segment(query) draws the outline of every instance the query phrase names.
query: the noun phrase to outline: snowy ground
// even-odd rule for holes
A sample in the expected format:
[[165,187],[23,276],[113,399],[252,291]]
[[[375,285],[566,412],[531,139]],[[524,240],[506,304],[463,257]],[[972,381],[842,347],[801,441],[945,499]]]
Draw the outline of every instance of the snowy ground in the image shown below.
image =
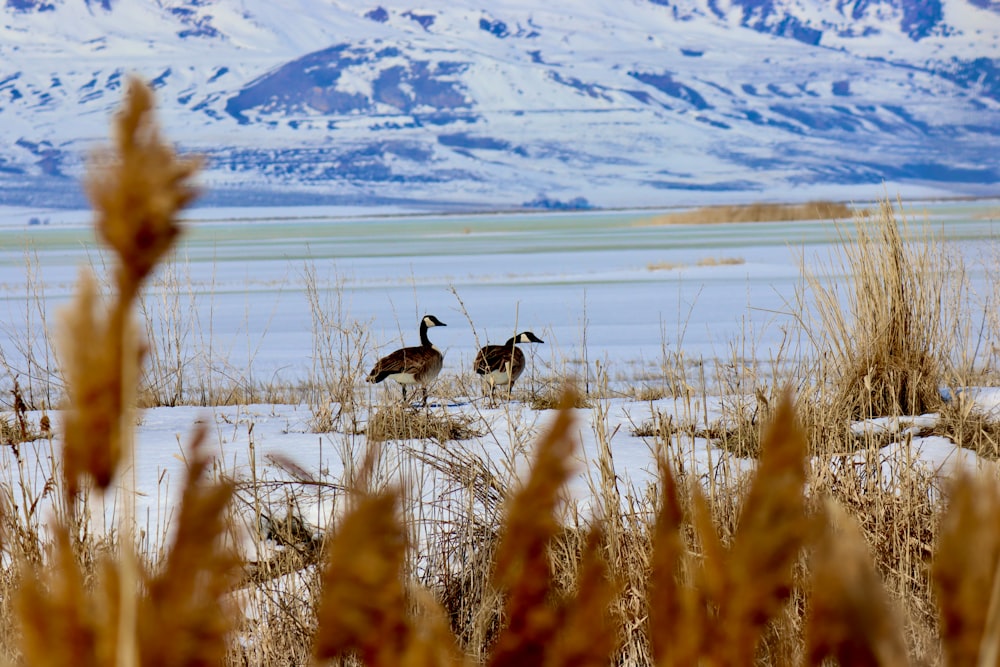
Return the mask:
[[[183,313],[197,313],[198,323],[184,339],[194,359],[207,341],[234,366],[252,364],[257,377],[301,378],[309,375],[313,351],[312,320],[304,294],[303,266],[314,266],[327,298],[340,299],[347,317],[369,326],[374,339],[368,362],[403,343],[415,344],[418,316],[432,312],[449,325],[431,330],[431,338],[447,353],[443,377],[468,375],[477,344],[503,341],[515,330],[531,329],[547,343],[528,348],[530,363],[549,374],[575,360],[599,361],[615,382],[640,382],[656,373],[665,352],[682,352],[691,360],[742,357],[766,361],[783,340],[792,321],[791,304],[803,278],[799,258],[814,267],[829,254],[838,231],[821,223],[656,227],[639,226],[647,212],[428,218],[336,218],[319,211],[302,211],[278,221],[233,214],[201,215],[198,210],[180,253],[179,286]],[[319,480],[338,483],[347,451],[359,453],[365,446],[363,435],[313,433],[308,405],[250,405],[210,409],[183,407],[145,410],[137,427],[134,484],[139,493],[137,518],[151,536],[161,534],[180,483],[184,449],[195,421],[206,420],[220,471],[249,478],[253,459],[260,477],[279,478],[272,456],[291,461]],[[51,328],[56,307],[67,299],[80,264],[100,266],[85,216],[52,218],[48,224],[26,225],[25,211],[7,212],[0,217],[0,345],[10,364],[18,355],[18,343],[42,327],[34,293],[41,293],[46,322]],[[651,441],[631,434],[654,410],[684,420],[718,417],[720,397],[699,408],[669,398],[648,402],[613,397],[578,412],[581,445],[579,475],[571,487],[578,498],[587,498],[600,433],[608,434],[618,477],[641,493],[652,472]],[[516,402],[494,410],[475,397],[432,409],[469,415],[483,435],[459,444],[406,443],[416,448],[461,447],[502,467],[524,465],[523,446],[552,416]],[[963,249],[976,295],[992,295],[981,261],[991,251],[997,202],[912,205],[924,219]],[[895,465],[923,465],[943,477],[956,467],[978,466],[975,455],[941,438],[904,437],[882,451],[889,475]],[[753,464],[727,457],[701,438],[676,441],[675,458],[709,479],[724,482],[744,473]],[[9,448],[2,451],[4,477],[13,483],[24,476],[36,490],[43,487],[50,444],[43,440],[24,446],[42,462],[17,465]],[[320,526],[334,513],[338,494],[329,490],[306,508],[309,518]],[[399,475],[429,493],[437,474],[401,459]],[[996,392],[976,389],[976,401],[994,409],[1000,402]],[[702,259],[741,258],[741,264],[706,266]],[[398,387],[371,387],[371,405]],[[905,430],[909,424],[872,423],[857,427]],[[385,445],[388,455],[408,456],[401,445]],[[25,243],[33,268],[26,272]]]

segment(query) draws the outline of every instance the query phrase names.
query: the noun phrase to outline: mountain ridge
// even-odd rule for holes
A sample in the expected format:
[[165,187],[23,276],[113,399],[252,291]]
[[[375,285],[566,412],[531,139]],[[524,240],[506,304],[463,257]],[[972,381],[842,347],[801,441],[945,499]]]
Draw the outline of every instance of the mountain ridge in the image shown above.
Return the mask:
[[210,159],[204,179],[212,201],[267,200],[269,193],[283,201],[422,204],[428,208],[601,207],[668,205],[688,201],[842,197],[883,184],[925,194],[996,195],[1000,172],[993,157],[1000,146],[1000,3],[983,0],[859,0],[824,3],[801,0],[644,0],[568,3],[494,2],[487,8],[468,1],[379,4],[295,0],[278,7],[256,0],[176,0],[128,4],[106,0],[7,0],[0,17],[0,202],[79,205],[78,179],[89,150],[104,138],[127,72],[136,71],[156,88],[165,131],[183,150],[202,152]]

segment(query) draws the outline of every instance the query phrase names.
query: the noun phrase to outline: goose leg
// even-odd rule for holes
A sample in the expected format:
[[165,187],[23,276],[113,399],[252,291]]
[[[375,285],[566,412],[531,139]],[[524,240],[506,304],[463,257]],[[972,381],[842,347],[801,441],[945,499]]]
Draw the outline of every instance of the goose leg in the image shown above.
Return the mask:
[[489,403],[491,408],[496,408],[498,405],[496,395],[497,386],[491,374],[487,378],[489,386]]

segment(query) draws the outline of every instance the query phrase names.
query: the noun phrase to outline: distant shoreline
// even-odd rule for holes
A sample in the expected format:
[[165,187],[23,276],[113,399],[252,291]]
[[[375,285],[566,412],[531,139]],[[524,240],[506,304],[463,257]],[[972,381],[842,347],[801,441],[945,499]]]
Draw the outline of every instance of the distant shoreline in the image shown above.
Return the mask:
[[[645,206],[550,210],[525,208],[434,211],[413,207],[313,205],[289,206],[193,206],[181,217],[185,222],[195,224],[359,220],[484,218],[506,216],[589,216],[631,214],[645,218],[636,222],[640,227],[675,224],[719,224],[848,218],[862,205],[875,204],[876,197],[869,201],[851,200],[822,200],[811,202],[754,202],[741,204]],[[90,225],[92,213],[89,209],[67,209],[55,207],[0,206],[0,228],[39,228]],[[997,201],[997,207],[990,207],[983,213],[988,217],[994,208],[1000,211],[1000,193],[990,196],[953,196],[902,198],[906,207],[924,204],[969,203]],[[802,217],[786,212],[797,207],[813,206],[819,203],[830,208],[823,209],[839,215],[809,215]],[[772,213],[758,220],[729,216],[723,213],[752,210],[756,207]],[[31,224],[32,218],[49,222]]]

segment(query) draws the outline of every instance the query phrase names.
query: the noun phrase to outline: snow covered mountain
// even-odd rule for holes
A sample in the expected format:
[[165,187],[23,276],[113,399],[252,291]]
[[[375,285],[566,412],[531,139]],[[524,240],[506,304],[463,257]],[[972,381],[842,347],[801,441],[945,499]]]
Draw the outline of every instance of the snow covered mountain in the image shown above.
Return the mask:
[[992,0],[495,0],[402,1],[320,0],[7,0],[0,11],[0,203],[69,206],[83,203],[78,182],[89,149],[107,137],[109,116],[120,102],[124,75],[136,71],[155,85],[166,134],[184,150],[207,155],[208,202],[220,204],[289,203],[401,204],[431,209],[515,207],[645,206],[725,200],[801,200],[817,196],[870,197],[888,187],[918,194],[1000,195],[1000,2]]

